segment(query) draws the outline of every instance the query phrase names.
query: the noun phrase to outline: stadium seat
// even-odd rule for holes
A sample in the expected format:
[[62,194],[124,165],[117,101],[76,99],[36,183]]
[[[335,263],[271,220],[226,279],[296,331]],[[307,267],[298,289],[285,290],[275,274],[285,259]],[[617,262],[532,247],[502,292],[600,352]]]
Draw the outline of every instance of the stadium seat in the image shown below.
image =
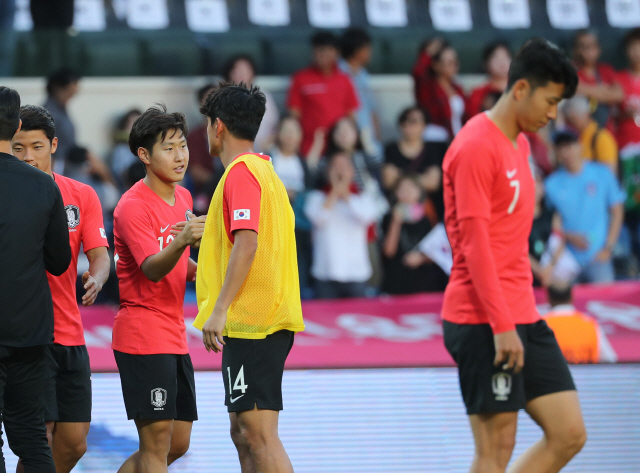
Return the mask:
[[83,42],[82,49],[82,74],[89,76],[137,76],[144,74],[144,59],[142,47],[140,41],[134,37],[126,38],[111,38],[106,42],[102,35],[89,37]]
[[240,55],[246,55],[252,58],[256,66],[257,75],[265,73],[265,49],[262,41],[254,34],[217,34],[215,35],[202,35],[198,39],[203,55],[203,74],[209,74],[222,75],[224,67],[229,60],[235,56]]
[[196,42],[192,33],[181,30],[167,30],[149,35],[143,40],[145,75],[163,75],[167,76],[198,75],[202,74],[202,54]]

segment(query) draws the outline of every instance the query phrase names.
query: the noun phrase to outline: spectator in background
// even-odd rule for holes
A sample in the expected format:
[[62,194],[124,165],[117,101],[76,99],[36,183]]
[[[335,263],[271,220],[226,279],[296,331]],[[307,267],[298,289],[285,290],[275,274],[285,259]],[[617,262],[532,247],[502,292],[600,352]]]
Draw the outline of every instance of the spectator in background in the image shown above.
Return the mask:
[[628,69],[619,72],[617,78],[624,92],[624,98],[620,106],[620,112],[617,125],[617,135],[618,145],[622,156],[627,154],[625,149],[629,146],[637,149],[640,145],[640,81],[636,80],[640,72],[640,28],[636,28],[628,32],[624,41],[625,50],[628,62]]
[[340,69],[351,78],[358,98],[359,108],[355,116],[358,127],[359,127],[364,148],[369,155],[378,156],[382,154],[380,123],[378,111],[370,81],[370,77],[366,67],[370,62],[372,53],[371,38],[367,32],[359,28],[351,28],[346,30],[341,39],[342,53],[342,58],[339,63]]
[[618,239],[624,216],[623,204],[625,196],[609,168],[601,164],[584,160],[582,156],[582,148],[576,135],[570,132],[558,132],[554,138],[555,152],[562,167],[551,175],[545,182],[548,203],[560,216],[563,233],[568,245],[581,267],[581,272],[578,279],[582,282],[605,283],[614,281],[614,270],[612,262],[612,251]]
[[409,294],[423,292],[443,290],[446,284],[447,278],[440,268],[433,264],[425,257],[417,268],[410,264],[405,258],[431,230],[437,219],[433,205],[426,197],[418,175],[404,175],[399,179],[395,191],[395,203],[391,212],[387,214],[383,220],[382,227],[384,235],[382,244],[383,262],[383,277],[382,291],[391,294]]
[[[254,148],[256,152],[265,152],[272,146],[274,142],[280,116],[279,110],[275,101],[269,92],[261,89],[266,98],[266,110],[254,143]],[[225,81],[237,84],[244,83],[250,86],[253,84],[256,74],[256,70],[255,63],[251,57],[247,55],[238,55],[229,60],[225,67],[223,75]]]
[[624,91],[617,82],[615,70],[608,64],[600,62],[601,49],[597,35],[589,30],[580,30],[574,38],[574,63],[577,69],[579,80],[577,94],[587,97],[590,101],[590,111],[600,127],[604,127],[607,123],[609,118],[610,106],[621,103],[624,98]]
[[566,124],[574,130],[578,135],[580,143],[582,147],[582,156],[587,160],[599,162],[608,166],[616,177],[618,174],[618,147],[614,136],[609,130],[600,126],[596,120],[592,117],[589,99],[584,96],[577,95],[572,98],[565,101],[562,108]]
[[447,43],[441,43],[439,49],[435,50],[434,42],[430,42],[422,51],[413,69],[413,73],[417,102],[428,114],[432,125],[437,125],[447,130],[449,139],[453,138],[462,127],[466,119],[466,98],[462,87],[455,82],[456,77],[459,71],[459,63],[457,53],[453,47]]
[[125,182],[126,174],[131,165],[140,160],[131,153],[128,143],[129,135],[134,121],[141,115],[141,111],[137,109],[131,109],[118,119],[113,134],[114,147],[109,160],[110,167],[114,178],[121,192],[125,191]]
[[345,116],[353,116],[358,108],[358,102],[354,88],[348,76],[338,69],[337,65],[338,53],[338,39],[330,32],[321,31],[315,34],[311,40],[313,51],[312,65],[294,74],[288,95],[287,104],[290,114],[299,118],[302,126],[303,136],[301,147],[302,156],[306,158],[313,144],[317,131],[328,130],[341,118]]
[[512,57],[511,52],[507,43],[503,41],[500,41],[489,44],[485,49],[483,53],[483,61],[484,71],[489,75],[487,83],[474,89],[471,94],[468,101],[467,117],[469,118],[477,114],[490,109],[495,104],[506,88],[508,77],[508,73]]
[[330,157],[328,172],[329,183],[323,190],[313,191],[309,194],[305,207],[305,213],[313,225],[313,260],[311,272],[316,280],[316,297],[323,299],[350,297],[362,297],[366,295],[367,282],[373,274],[368,248],[368,227],[378,219],[378,211],[374,200],[369,194],[360,192],[354,180],[355,171],[351,158],[345,153],[339,152]]
[[573,304],[572,289],[571,284],[554,284],[548,287],[547,293],[551,310],[542,317],[553,331],[563,354],[569,363],[575,364],[594,363],[616,363],[618,358],[606,335],[596,319],[577,310]]
[[47,96],[44,106],[50,113],[54,119],[58,139],[57,158],[54,162],[54,172],[66,175],[64,172],[65,161],[70,151],[76,144],[76,138],[75,127],[68,113],[67,108],[69,102],[78,92],[80,76],[71,69],[61,69],[48,77],[46,86]]
[[[194,209],[193,210],[196,215],[206,215],[209,207],[210,202],[218,182],[225,171],[223,166],[219,157],[211,157],[209,153],[209,147],[207,133],[207,121],[190,130],[187,139],[189,151],[189,164],[187,168],[187,174],[191,179],[193,186],[192,192]],[[196,96],[200,107],[203,103],[208,93],[215,88],[215,84],[206,84],[197,91]]]
[[276,173],[283,183],[293,206],[298,194],[302,193],[306,187],[308,170],[305,162],[299,154],[300,145],[302,138],[302,130],[299,122],[296,117],[286,116],[280,121],[276,136],[275,146],[269,154],[272,159],[273,166]]
[[441,166],[447,147],[447,143],[437,142],[424,142],[423,133],[426,123],[425,115],[421,107],[413,106],[403,110],[398,118],[398,126],[400,133],[399,139],[386,145],[384,155],[384,166],[382,172],[382,181],[385,192],[390,193],[397,185],[402,174],[418,174],[422,190],[428,193],[435,205],[440,219],[444,213],[444,205],[442,195],[442,175]]

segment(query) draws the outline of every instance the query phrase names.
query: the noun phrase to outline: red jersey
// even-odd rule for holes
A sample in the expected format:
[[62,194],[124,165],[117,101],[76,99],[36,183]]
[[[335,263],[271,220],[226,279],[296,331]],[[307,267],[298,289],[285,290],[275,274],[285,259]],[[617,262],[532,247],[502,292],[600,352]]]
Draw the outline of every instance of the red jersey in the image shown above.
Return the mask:
[[[449,283],[445,291],[442,316],[445,320],[460,324],[473,324],[490,323],[495,334],[514,329],[516,324],[529,324],[539,320],[532,288],[532,276],[528,253],[528,240],[533,220],[535,199],[534,182],[529,163],[529,143],[523,134],[518,135],[517,148],[484,113],[476,116],[465,125],[453,141],[444,159],[443,168],[445,211],[445,224],[453,254],[453,265]],[[489,234],[485,245],[482,235],[465,233],[464,228],[468,222],[485,224]]]
[[479,113],[483,111],[483,107],[485,100],[489,94],[493,93],[497,93],[501,94],[503,91],[496,88],[491,83],[487,83],[474,89],[469,97],[467,104],[467,116],[472,117]]
[[610,84],[617,82],[616,74],[617,74],[613,67],[605,63],[598,63],[596,66],[596,75],[591,75],[586,73],[585,69],[581,69],[577,70],[579,81],[588,85],[596,85],[601,83]]
[[300,121],[303,132],[303,139],[301,145],[301,155],[306,156],[313,142],[315,131],[319,128],[324,128],[327,132],[338,120],[358,109],[358,101],[350,78],[336,67],[331,75],[325,75],[317,68],[312,66],[298,72],[293,76],[287,103],[288,108],[300,111]]
[[[633,75],[629,70],[619,71],[618,77],[618,81],[624,90],[625,98],[621,106],[623,113],[618,122],[616,137],[620,151],[627,145],[634,143],[640,143],[640,127],[636,122],[633,115],[639,117],[638,121],[640,124],[640,76]],[[632,111],[632,116],[626,116],[626,111]]]
[[62,196],[68,223],[70,245],[72,254],[71,263],[66,272],[57,277],[47,273],[54,309],[54,343],[67,346],[79,346],[85,344],[83,326],[76,296],[77,262],[81,244],[85,253],[95,248],[109,246],[104,228],[101,204],[95,191],[89,186],[63,176],[54,173],[54,178]]
[[[254,175],[250,172],[245,163],[240,163],[231,168],[224,183],[223,216],[226,232],[229,239],[233,244],[234,240],[233,231],[247,229],[252,230],[258,233],[259,227],[261,192],[261,187]],[[261,154],[256,155],[270,162],[271,157]]]
[[157,254],[175,238],[170,232],[171,226],[186,219],[186,213],[191,210],[193,202],[189,191],[178,185],[175,189],[175,204],[171,206],[158,196],[141,180],[123,195],[114,212],[115,259],[120,292],[120,308],[114,322],[112,349],[131,354],[188,354],[183,309],[190,248],[185,249],[176,266],[159,283],[154,283],[145,276],[140,267],[147,257]]

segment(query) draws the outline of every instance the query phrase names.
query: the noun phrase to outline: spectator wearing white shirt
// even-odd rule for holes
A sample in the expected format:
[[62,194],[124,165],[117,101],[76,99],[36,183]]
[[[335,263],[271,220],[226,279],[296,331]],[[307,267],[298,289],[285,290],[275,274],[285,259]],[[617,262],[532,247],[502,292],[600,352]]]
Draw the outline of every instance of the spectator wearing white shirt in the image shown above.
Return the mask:
[[369,255],[367,234],[369,226],[377,219],[379,213],[374,199],[366,193],[359,193],[354,181],[355,171],[352,161],[347,154],[339,152],[331,157],[328,168],[329,185],[322,191],[314,191],[309,194],[305,207],[305,212],[313,226],[313,260],[311,272],[316,280],[316,297],[323,299],[350,297],[364,297],[368,281],[372,275],[372,267]]
[[275,172],[282,181],[286,189],[292,204],[293,204],[297,195],[305,190],[306,184],[307,169],[303,159],[299,156],[299,151],[302,138],[302,129],[298,120],[292,116],[286,116],[280,122],[276,137],[276,145],[269,154],[272,159]]

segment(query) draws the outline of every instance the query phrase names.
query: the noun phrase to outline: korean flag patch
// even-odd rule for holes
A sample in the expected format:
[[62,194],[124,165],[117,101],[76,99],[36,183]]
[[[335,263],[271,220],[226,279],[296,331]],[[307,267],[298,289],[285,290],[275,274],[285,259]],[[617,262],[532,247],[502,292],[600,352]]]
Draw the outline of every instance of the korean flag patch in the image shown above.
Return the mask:
[[250,210],[248,209],[241,209],[239,210],[234,210],[234,221],[237,220],[250,220]]

